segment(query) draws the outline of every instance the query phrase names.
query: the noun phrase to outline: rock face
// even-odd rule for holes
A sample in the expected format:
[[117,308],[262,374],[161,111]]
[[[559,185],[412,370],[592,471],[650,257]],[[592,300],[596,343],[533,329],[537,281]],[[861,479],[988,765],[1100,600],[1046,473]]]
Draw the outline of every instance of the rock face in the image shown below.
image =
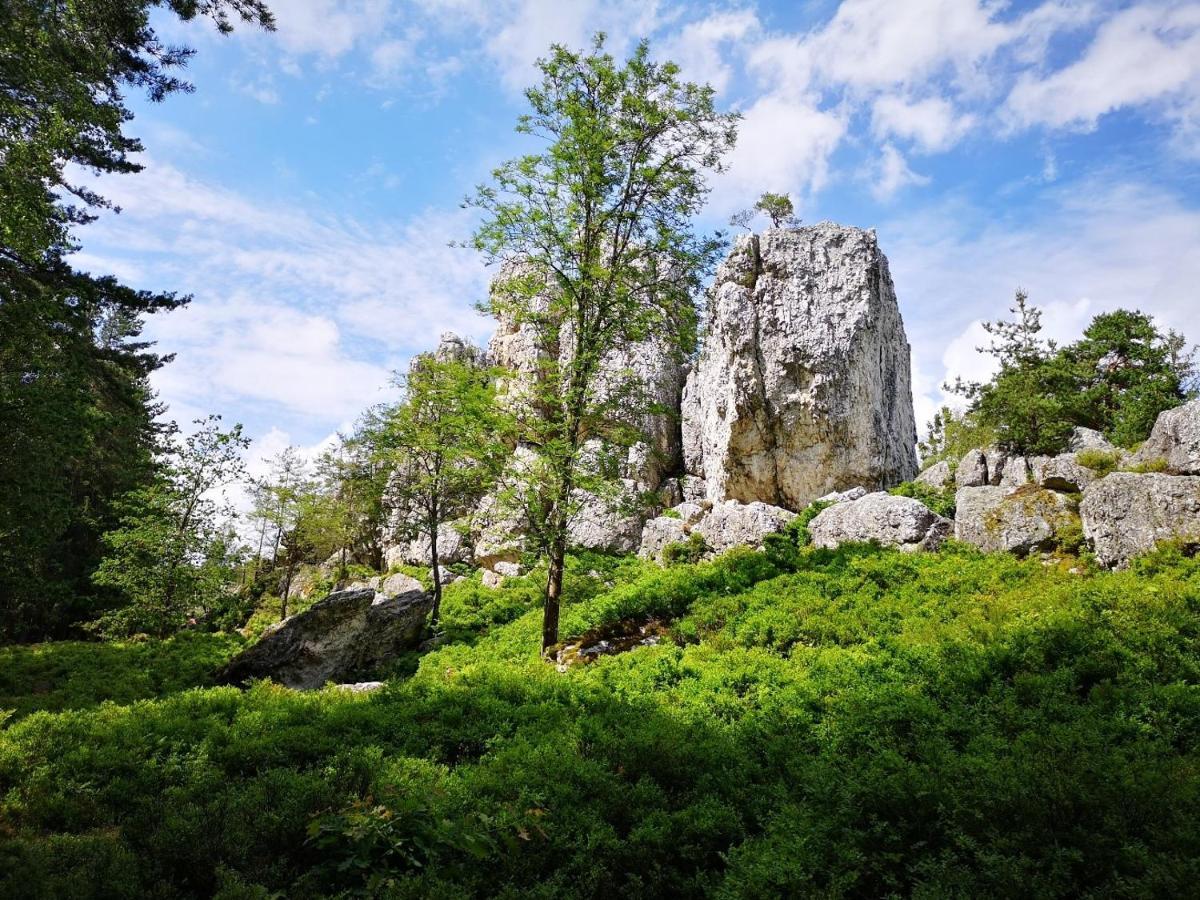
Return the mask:
[[308,609],[281,622],[266,631],[258,642],[235,657],[220,674],[220,680],[227,683],[242,683],[249,679],[268,677],[286,686],[301,689],[319,688],[327,682],[349,682],[372,672],[401,652],[417,647],[433,600],[422,590],[411,590],[389,598],[370,587],[331,594]]
[[708,500],[760,501],[799,510],[822,494],[856,485],[889,486],[916,475],[916,438],[910,382],[910,355],[887,264],[873,232],[825,223],[740,237],[719,270],[711,293],[709,327],[698,363],[689,376],[683,394],[683,442],[686,471],[705,480]]
[[960,488],[956,493],[955,538],[989,552],[1010,552],[1021,555],[1053,546],[1060,529],[1078,520],[1074,505],[1065,495],[1030,485],[1016,489],[993,485]]
[[884,546],[899,548],[903,551],[936,550],[952,530],[953,522],[934,513],[917,500],[875,491],[850,502],[840,502],[823,510],[809,522],[807,527],[814,546],[832,548],[844,543],[875,541]]
[[790,511],[758,501],[745,504],[731,500],[714,504],[712,508],[691,530],[701,535],[713,553],[720,553],[739,546],[759,547],[766,535],[781,531],[796,515]]
[[1091,541],[1097,560],[1103,565],[1122,568],[1134,557],[1149,550],[1162,541],[1181,541],[1200,545],[1200,477],[1116,472],[1088,486],[1083,495],[1081,510],[1084,535]]
[[989,484],[987,458],[983,450],[974,449],[967,452],[959,462],[956,473],[956,484],[958,488],[983,486]]
[[1074,452],[1048,458],[1039,462],[1035,469],[1035,478],[1042,486],[1055,491],[1081,492],[1098,477],[1094,471],[1079,464]]
[[1087,450],[1106,452],[1114,452],[1118,449],[1108,441],[1102,433],[1093,429],[1078,426],[1073,429],[1067,448],[1074,453]]
[[1162,461],[1170,472],[1181,475],[1200,475],[1200,398],[1175,408],[1160,413],[1149,437],[1134,456],[1132,462],[1136,464],[1149,464]]
[[611,553],[630,553],[639,548],[644,517],[628,509],[636,495],[636,483],[627,478],[622,484],[621,496],[612,498],[601,498],[583,491],[576,491],[576,499],[580,506],[578,512],[572,516],[568,526],[570,541],[574,547]]

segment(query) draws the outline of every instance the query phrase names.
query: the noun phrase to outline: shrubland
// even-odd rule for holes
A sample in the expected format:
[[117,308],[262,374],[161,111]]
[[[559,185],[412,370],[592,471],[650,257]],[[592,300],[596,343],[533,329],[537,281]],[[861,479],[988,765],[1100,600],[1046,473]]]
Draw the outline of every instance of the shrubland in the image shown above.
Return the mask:
[[[1200,563],[1166,548],[1124,572],[1089,572],[950,545],[937,554],[905,554],[862,545],[814,551],[798,528],[764,552],[736,551],[712,561],[661,568],[629,558],[575,557],[564,575],[563,636],[614,634],[651,618],[666,623],[668,640],[561,670],[539,658],[541,574],[489,589],[471,579],[447,587],[443,605],[444,645],[421,656],[377,693],[297,692],[260,682],[247,690],[204,687],[206,666],[194,666],[96,706],[118,664],[38,672],[25,660],[5,684],[3,705],[17,710],[0,734],[0,894],[13,897],[523,896],[1185,896],[1199,875]],[[197,635],[141,644],[55,645],[59,653],[129,655],[128,672],[153,659],[233,652]]]

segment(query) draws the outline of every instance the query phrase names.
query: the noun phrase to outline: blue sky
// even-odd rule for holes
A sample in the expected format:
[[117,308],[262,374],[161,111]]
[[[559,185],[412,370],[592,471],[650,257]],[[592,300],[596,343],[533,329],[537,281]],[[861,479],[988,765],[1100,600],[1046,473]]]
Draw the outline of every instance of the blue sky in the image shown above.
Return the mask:
[[117,274],[137,286],[193,293],[192,306],[152,322],[148,331],[177,360],[156,375],[156,386],[181,422],[213,411],[245,424],[263,455],[290,443],[312,448],[388,393],[389,374],[451,329],[485,342],[492,326],[472,310],[486,290],[487,272],[471,252],[447,245],[470,234],[473,218],[458,203],[499,162],[524,148],[512,130],[535,59],[555,40],[579,46],[600,29],[618,54],[645,36],[656,55],[677,60],[688,77],[715,85],[720,104],[745,115],[730,169],[716,180],[703,227],[718,227],[765,189],[790,192],[803,219],[874,227],[889,258],[913,353],[917,418],[928,420],[947,376],[986,374],[980,321],[1003,315],[1018,285],[1044,310],[1048,335],[1069,341],[1097,311],[1133,306],[1200,341],[1200,2],[978,2],[974,0],[847,0],[836,2],[688,3],[650,0],[273,0],[279,31],[220,37],[208,24],[162,21],[162,34],[198,49],[187,72],[197,91],[156,105],[135,98],[132,130],[146,142],[145,173],[104,179],[99,186],[124,209],[81,231],[80,265]]

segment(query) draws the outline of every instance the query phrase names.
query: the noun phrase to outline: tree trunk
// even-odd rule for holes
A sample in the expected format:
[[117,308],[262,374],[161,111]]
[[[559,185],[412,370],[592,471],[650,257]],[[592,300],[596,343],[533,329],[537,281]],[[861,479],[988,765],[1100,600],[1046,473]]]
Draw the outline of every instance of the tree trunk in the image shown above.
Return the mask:
[[281,612],[280,621],[287,618],[288,603],[291,585],[295,568],[295,561],[289,557],[281,599]]
[[547,655],[551,648],[558,644],[558,635],[563,575],[565,566],[566,544],[566,533],[555,536],[549,552],[549,567],[544,604],[542,646],[543,655]]
[[438,550],[437,536],[438,528],[436,521],[430,523],[430,541],[433,583],[433,602],[430,615],[430,630],[436,629],[439,621],[442,595],[441,574]]

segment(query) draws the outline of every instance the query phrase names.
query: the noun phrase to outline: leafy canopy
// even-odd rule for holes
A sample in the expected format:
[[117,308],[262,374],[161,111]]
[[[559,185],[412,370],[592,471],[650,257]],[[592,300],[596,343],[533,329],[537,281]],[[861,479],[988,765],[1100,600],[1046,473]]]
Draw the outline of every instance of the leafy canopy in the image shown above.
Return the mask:
[[518,437],[538,458],[529,468],[527,496],[536,498],[539,543],[550,555],[543,646],[557,642],[557,611],[569,522],[581,503],[577,488],[600,489],[613,473],[597,471],[595,443],[627,447],[637,439],[641,420],[651,405],[630,371],[617,378],[601,379],[604,363],[652,336],[662,343],[661,352],[680,356],[693,350],[697,326],[693,297],[725,244],[721,235],[698,235],[690,225],[708,193],[704,172],[718,170],[735,139],[737,115],[716,112],[712,88],[680,81],[676,64],[653,62],[644,41],[621,66],[604,49],[604,35],[598,35],[589,54],[556,45],[539,65],[543,80],[525,93],[532,111],[520,117],[517,131],[543,143],[542,149],[505,163],[468,200],[484,217],[470,244],[502,269],[483,308],[515,326],[529,325],[537,337],[540,363]]

